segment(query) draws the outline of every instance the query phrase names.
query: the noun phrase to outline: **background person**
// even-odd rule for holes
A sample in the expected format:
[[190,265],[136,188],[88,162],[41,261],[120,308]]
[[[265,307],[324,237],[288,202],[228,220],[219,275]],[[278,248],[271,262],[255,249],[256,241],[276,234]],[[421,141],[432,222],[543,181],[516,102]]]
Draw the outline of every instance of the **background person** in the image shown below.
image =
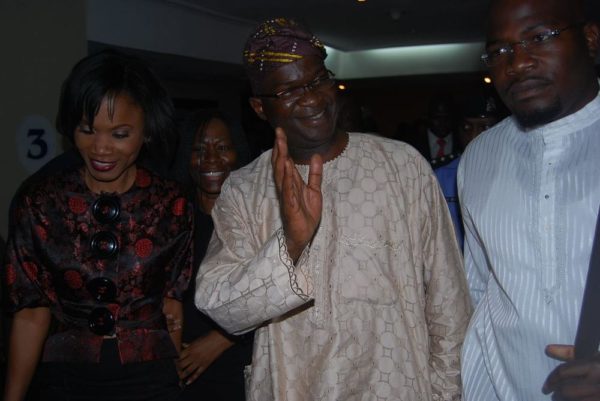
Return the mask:
[[[244,139],[240,130],[232,130],[224,116],[219,112],[208,110],[194,113],[182,130],[182,138],[179,148],[174,173],[176,177],[194,188],[195,197],[194,262],[194,277],[205,254],[214,226],[210,214],[224,182],[232,171],[244,163],[244,153],[238,150],[243,148]],[[228,334],[194,306],[195,283],[191,283],[184,296],[183,349],[179,358],[180,378],[186,384],[179,400],[245,401],[243,368],[251,363],[252,343],[252,334],[236,337]]]
[[427,118],[423,129],[417,129],[404,140],[417,149],[426,159],[430,161],[454,154],[458,154],[462,150],[456,136],[458,119],[458,115],[455,104],[451,96],[447,94],[438,94],[431,99],[428,105]]
[[[498,122],[497,112],[494,99],[492,97],[480,96],[475,96],[466,104],[462,107],[461,117],[457,136],[461,149],[465,149],[470,142],[480,134],[494,125]],[[463,249],[464,235],[464,231],[460,209],[457,186],[457,171],[460,159],[460,153],[455,153],[432,160],[431,163],[449,208],[455,229],[460,248]]]

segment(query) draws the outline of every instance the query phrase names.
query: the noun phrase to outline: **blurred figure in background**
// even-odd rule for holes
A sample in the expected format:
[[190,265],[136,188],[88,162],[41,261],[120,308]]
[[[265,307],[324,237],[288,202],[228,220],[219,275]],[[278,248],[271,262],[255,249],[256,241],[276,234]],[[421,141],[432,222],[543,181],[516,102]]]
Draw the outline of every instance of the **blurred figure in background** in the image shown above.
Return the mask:
[[340,110],[338,118],[338,128],[347,132],[361,132],[379,135],[379,131],[375,120],[373,114],[368,107],[360,104],[355,97],[345,94],[347,95],[340,95]]
[[[194,113],[181,128],[182,137],[174,170],[175,177],[192,187],[195,197],[194,266],[194,277],[203,258],[214,228],[210,214],[224,182],[231,171],[242,165],[246,160],[242,151],[245,140],[240,130],[232,130],[226,118],[218,112],[208,110]],[[235,337],[228,334],[209,318],[198,311],[194,304],[195,282],[190,285],[184,296],[183,348],[179,360],[180,377],[185,386],[180,399],[192,401],[204,400],[217,401],[241,401],[245,400],[243,370],[251,361],[253,333]]]
[[500,119],[497,102],[493,96],[489,95],[482,95],[470,97],[465,105],[462,109],[461,118],[459,122],[458,133],[458,138],[460,145],[460,149],[465,150],[468,144],[480,134],[495,125]]
[[414,147],[429,161],[453,154],[460,151],[460,147],[456,137],[457,121],[458,117],[454,102],[450,95],[444,94],[438,94],[430,100],[427,112],[426,131],[416,129],[411,136],[406,138],[406,142]]
[[[495,99],[491,96],[482,95],[470,97],[462,109],[462,116],[460,120],[457,138],[461,149],[465,149],[471,140],[498,122],[497,108]],[[431,160],[431,164],[437,177],[447,202],[450,211],[461,250],[463,249],[464,230],[460,210],[457,188],[457,171],[461,154],[457,152]]]

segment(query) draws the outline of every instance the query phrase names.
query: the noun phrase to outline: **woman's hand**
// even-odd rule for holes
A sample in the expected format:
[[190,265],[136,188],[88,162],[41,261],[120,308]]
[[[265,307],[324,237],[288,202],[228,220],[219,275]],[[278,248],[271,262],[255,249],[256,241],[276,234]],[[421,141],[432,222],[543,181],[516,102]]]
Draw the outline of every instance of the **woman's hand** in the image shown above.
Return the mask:
[[192,342],[188,344],[184,342],[179,361],[179,371],[180,379],[188,385],[197,379],[224,351],[231,347],[234,343],[218,331],[213,330],[205,336],[197,338]]

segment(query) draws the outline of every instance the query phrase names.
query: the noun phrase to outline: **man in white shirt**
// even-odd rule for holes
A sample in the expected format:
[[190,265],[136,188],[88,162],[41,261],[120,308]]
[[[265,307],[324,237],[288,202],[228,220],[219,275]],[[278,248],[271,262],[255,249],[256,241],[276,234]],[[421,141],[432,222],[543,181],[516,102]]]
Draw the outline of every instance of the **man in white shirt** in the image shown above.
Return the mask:
[[484,59],[500,96],[513,115],[476,138],[462,156],[458,174],[458,185],[465,228],[465,264],[471,296],[476,307],[462,351],[464,396],[465,401],[529,401],[554,400],[600,400],[600,359],[597,355],[584,360],[573,361],[573,348],[600,201],[600,100],[594,63],[600,36],[597,25],[585,21],[582,2],[571,0],[493,0],[489,13],[488,37]]

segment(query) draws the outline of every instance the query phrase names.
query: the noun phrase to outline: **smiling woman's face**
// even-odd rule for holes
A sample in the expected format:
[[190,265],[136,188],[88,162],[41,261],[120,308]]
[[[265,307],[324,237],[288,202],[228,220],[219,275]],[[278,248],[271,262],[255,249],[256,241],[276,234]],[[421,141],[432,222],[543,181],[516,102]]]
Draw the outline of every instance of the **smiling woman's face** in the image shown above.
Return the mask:
[[144,111],[128,95],[120,94],[113,98],[105,97],[102,102],[92,124],[83,118],[74,133],[74,142],[85,163],[85,181],[90,190],[97,193],[103,192],[124,192],[133,184],[136,173],[136,162],[144,141]]
[[212,195],[216,195],[220,194],[223,183],[231,171],[235,168],[237,160],[237,154],[233,144],[230,132],[226,124],[221,120],[217,118],[212,118],[204,127],[200,127],[196,133],[193,145],[189,168],[191,176],[197,188],[204,193]]

